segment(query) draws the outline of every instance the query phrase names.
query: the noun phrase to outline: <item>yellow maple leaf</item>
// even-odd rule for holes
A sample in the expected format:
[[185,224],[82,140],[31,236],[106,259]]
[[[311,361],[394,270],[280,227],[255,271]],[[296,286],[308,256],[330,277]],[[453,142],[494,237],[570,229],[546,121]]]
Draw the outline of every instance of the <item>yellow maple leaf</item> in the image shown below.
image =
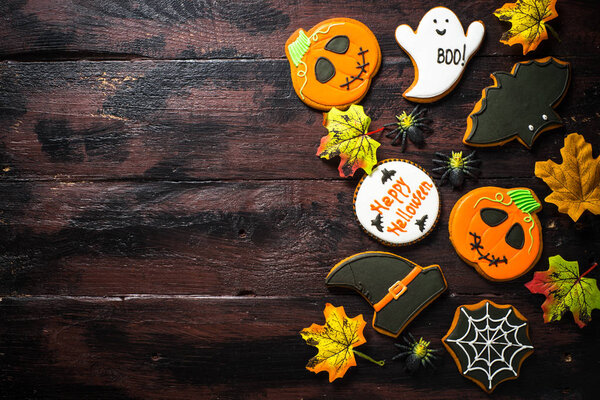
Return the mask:
[[573,132],[565,138],[564,146],[561,150],[563,164],[557,164],[551,160],[535,163],[535,175],[543,180],[552,189],[553,193],[546,197],[544,201],[558,205],[559,212],[566,213],[576,222],[586,209],[596,215],[600,214],[600,157],[593,159],[592,154],[592,146],[584,140],[583,136]]
[[362,332],[366,324],[362,314],[352,318],[347,317],[343,307],[335,307],[327,302],[324,311],[326,321],[325,325],[313,324],[309,327],[302,330],[300,334],[307,344],[318,348],[318,353],[308,361],[306,368],[310,371],[317,373],[324,371],[328,372],[330,382],[343,376],[349,368],[356,365],[355,355],[365,358],[381,366],[384,362],[375,360],[353,349],[367,342]]
[[496,10],[494,14],[500,21],[511,22],[511,27],[508,31],[503,33],[500,42],[511,46],[515,44],[522,44],[523,48],[523,56],[530,51],[535,50],[542,41],[548,38],[547,28],[552,29],[545,23],[559,16],[556,10],[556,0],[517,0],[517,3],[505,3],[501,8]]

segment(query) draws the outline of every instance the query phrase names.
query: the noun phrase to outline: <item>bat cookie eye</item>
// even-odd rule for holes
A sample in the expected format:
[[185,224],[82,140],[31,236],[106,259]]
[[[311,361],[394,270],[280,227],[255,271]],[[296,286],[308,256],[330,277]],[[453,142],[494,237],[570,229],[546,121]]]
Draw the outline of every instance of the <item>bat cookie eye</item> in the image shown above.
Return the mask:
[[325,46],[325,50],[333,52],[339,54],[344,54],[348,51],[350,41],[348,37],[344,35],[338,35],[330,40]]
[[447,19],[444,21],[447,23],[450,21]]
[[506,243],[510,246],[518,250],[522,249],[524,245],[525,239],[524,233],[523,229],[521,225],[516,222],[509,230],[505,238]]
[[435,23],[437,23],[437,20],[435,19],[432,21]]
[[480,211],[480,215],[484,223],[491,227],[497,226],[504,222],[508,218],[508,214],[505,211],[494,208],[485,208]]
[[320,57],[315,64],[315,75],[317,79],[321,83],[325,83],[332,79],[335,75],[335,68],[333,64],[327,59],[323,57]]

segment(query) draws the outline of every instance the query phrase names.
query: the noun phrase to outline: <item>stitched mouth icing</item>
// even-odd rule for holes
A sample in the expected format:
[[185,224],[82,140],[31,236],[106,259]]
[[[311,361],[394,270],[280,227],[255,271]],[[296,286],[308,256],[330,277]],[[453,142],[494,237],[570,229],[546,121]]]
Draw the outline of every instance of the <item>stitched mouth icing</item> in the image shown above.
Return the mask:
[[499,263],[503,263],[507,264],[507,260],[506,256],[502,256],[502,258],[497,257],[489,253],[483,254],[483,247],[481,244],[481,237],[475,233],[469,231],[469,233],[473,238],[471,245],[471,250],[476,250],[479,255],[478,260],[484,260],[488,262],[488,267],[493,265],[497,267],[499,266]]
[[446,32],[446,29],[440,30],[436,29],[436,31],[439,35],[443,36]]
[[362,56],[362,65],[361,63],[357,61],[357,65],[356,68],[360,70],[356,76],[350,76],[350,80],[347,76],[346,78],[346,82],[340,85],[341,88],[346,87],[347,90],[350,90],[350,84],[357,80],[363,81],[363,78],[360,76],[364,73],[366,73],[365,67],[369,65],[369,62],[366,62],[365,57],[365,53],[367,53],[369,49],[365,50],[363,50],[361,46],[358,55]]

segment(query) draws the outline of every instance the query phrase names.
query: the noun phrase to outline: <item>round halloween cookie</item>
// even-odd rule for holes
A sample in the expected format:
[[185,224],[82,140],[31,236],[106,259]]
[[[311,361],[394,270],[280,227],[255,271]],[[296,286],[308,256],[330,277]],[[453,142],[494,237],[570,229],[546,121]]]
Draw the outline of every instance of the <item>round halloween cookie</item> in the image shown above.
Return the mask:
[[459,306],[456,310],[452,324],[447,333],[442,339],[444,345],[453,358],[461,374],[474,382],[486,392],[491,393],[499,383],[511,379],[516,379],[519,374],[521,365],[526,358],[533,353],[533,346],[529,336],[527,319],[512,305],[500,305],[488,300],[484,300],[476,304]]
[[360,181],[355,191],[354,198],[354,212],[362,228],[371,236],[380,242],[389,246],[399,246],[408,245],[422,239],[430,233],[436,224],[440,213],[440,197],[434,182],[427,172],[421,167],[407,160],[393,159],[388,159],[382,161],[375,166],[370,175],[365,175]]
[[290,36],[285,45],[285,52],[290,64],[293,86],[297,94],[303,102],[312,107],[327,111],[334,107],[345,109],[350,105],[361,101],[368,91],[373,77],[379,69],[381,61],[381,52],[377,39],[367,26],[360,22],[349,18],[333,18],[321,22],[307,32],[300,28]]
[[496,187],[482,187],[471,191],[458,200],[452,210],[449,221],[449,230],[451,242],[460,257],[475,268],[486,279],[494,281],[505,281],[514,279],[526,273],[538,260],[542,251],[542,229],[536,213],[541,209],[541,204],[533,191],[527,188],[517,188],[507,189]]
[[411,58],[415,71],[414,83],[402,94],[405,98],[411,101],[423,103],[436,101],[450,92],[458,83],[469,61],[481,45],[484,35],[485,28],[481,21],[475,21],[470,24],[465,35],[463,27],[457,16],[450,9],[443,7],[434,7],[423,16],[416,31],[414,31],[407,25],[398,26],[395,33],[396,40],[400,46]]

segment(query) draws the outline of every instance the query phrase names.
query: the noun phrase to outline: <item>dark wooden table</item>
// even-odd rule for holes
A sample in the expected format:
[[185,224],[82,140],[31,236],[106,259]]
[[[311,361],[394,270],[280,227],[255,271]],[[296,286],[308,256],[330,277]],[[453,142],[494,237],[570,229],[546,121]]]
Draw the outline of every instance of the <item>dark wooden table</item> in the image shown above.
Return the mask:
[[[322,114],[305,106],[293,92],[283,45],[292,32],[333,16],[355,17],[368,25],[379,38],[384,59],[381,69],[363,103],[376,129],[412,105],[400,96],[413,79],[413,65],[393,39],[394,27],[403,22],[415,27],[424,13],[439,2],[249,0],[242,2],[186,0],[4,0],[0,6],[0,260],[0,397],[36,399],[365,398],[373,399],[486,398],[484,392],[459,374],[452,359],[444,350],[438,369],[409,377],[398,362],[391,362],[395,341],[366,327],[367,343],[359,349],[388,363],[382,368],[361,360],[343,379],[330,384],[325,374],[314,375],[303,368],[316,349],[304,343],[297,332],[314,322],[322,324],[324,303],[343,305],[350,316],[361,313],[370,321],[373,309],[352,291],[326,289],[323,277],[341,258],[366,250],[390,250],[367,237],[356,224],[352,211],[352,195],[361,173],[351,179],[338,178],[336,162],[325,162],[314,155],[323,134]],[[412,322],[408,330],[439,348],[457,306],[486,299],[515,305],[530,321],[535,353],[524,363],[520,379],[500,384],[493,398],[597,399],[600,367],[600,312],[588,327],[579,330],[568,313],[559,323],[543,324],[541,306],[544,296],[530,294],[523,285],[533,274],[505,284],[486,281],[459,259],[448,240],[448,214],[458,197],[479,185],[528,186],[544,199],[551,191],[533,172],[536,160],[559,160],[565,134],[579,132],[600,151],[600,4],[595,1],[558,1],[559,18],[551,22],[563,41],[552,38],[524,58],[520,46],[509,47],[497,42],[506,27],[491,14],[504,0],[443,1],[466,24],[480,18],[486,25],[486,38],[459,85],[448,97],[428,107],[434,130],[421,150],[410,144],[404,156],[383,137],[378,159],[402,156],[431,169],[433,151],[468,150],[461,143],[468,115],[495,70],[508,71],[515,62],[552,55],[572,63],[573,83],[558,111],[566,127],[543,134],[530,151],[516,142],[480,152],[483,172],[479,183],[469,181],[462,192],[442,187],[442,215],[436,231],[422,243],[393,251],[422,265],[441,264],[450,289]],[[544,253],[534,270],[546,270],[548,257],[557,254],[586,266],[599,256],[600,217],[585,213],[577,224],[545,201],[540,216],[544,229]],[[589,275],[599,279],[600,268]]]

